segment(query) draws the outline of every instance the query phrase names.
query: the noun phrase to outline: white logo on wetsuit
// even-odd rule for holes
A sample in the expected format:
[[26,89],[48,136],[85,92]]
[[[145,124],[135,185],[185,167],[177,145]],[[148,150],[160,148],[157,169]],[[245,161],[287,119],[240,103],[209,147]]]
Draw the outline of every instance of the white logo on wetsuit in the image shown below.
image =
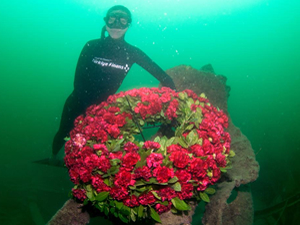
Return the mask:
[[123,65],[119,65],[112,62],[112,60],[103,58],[95,57],[94,57],[92,61],[93,61],[93,63],[100,65],[103,67],[109,67],[118,69],[125,70],[125,72],[128,72],[130,68],[129,68],[128,64]]

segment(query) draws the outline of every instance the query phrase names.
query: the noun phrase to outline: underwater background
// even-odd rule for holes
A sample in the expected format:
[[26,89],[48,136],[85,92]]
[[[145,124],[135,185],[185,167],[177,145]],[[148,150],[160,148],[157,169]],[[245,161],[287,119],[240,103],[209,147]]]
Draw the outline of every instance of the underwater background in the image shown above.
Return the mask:
[[[208,63],[212,64],[216,73],[227,77],[227,83],[231,88],[228,104],[230,115],[234,123],[250,140],[261,168],[258,180],[251,184],[255,210],[259,211],[283,202],[287,199],[299,194],[300,162],[300,115],[300,2],[296,0],[226,0],[154,0],[150,1],[68,0],[37,1],[33,0],[1,0],[0,5],[0,171],[0,224],[45,224],[65,202],[73,185],[69,180],[67,169],[32,163],[33,161],[50,157],[52,140],[58,128],[64,102],[72,90],[75,68],[80,51],[87,41],[100,37],[101,29],[104,24],[103,18],[110,7],[119,3],[131,9],[133,20],[132,25],[126,35],[126,41],[142,50],[165,70],[181,64],[189,65],[197,69]],[[145,86],[149,87],[158,86],[158,81],[138,66],[134,65],[119,90],[126,90]],[[289,211],[282,209],[274,218],[277,224],[282,224],[299,213],[299,197],[292,205],[288,205]],[[201,224],[198,217],[193,224]],[[63,158],[63,150],[59,155]],[[262,220],[255,223],[262,224]]]

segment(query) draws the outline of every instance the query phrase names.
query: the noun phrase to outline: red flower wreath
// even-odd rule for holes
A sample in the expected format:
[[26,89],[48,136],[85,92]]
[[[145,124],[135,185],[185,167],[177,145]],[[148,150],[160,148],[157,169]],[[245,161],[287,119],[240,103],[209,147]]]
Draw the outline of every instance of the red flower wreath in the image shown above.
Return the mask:
[[[160,222],[159,214],[170,210],[174,213],[190,209],[186,201],[190,199],[209,201],[208,194],[214,194],[214,189],[208,187],[215,184],[228,166],[230,157],[234,155],[230,148],[230,135],[223,130],[228,127],[228,118],[224,113],[211,105],[203,93],[199,97],[191,90],[176,92],[168,88],[147,88],[135,89],[110,96],[107,101],[97,105],[93,105],[88,108],[85,116],[81,115],[74,122],[75,128],[70,132],[70,137],[65,146],[65,161],[71,180],[76,185],[72,190],[73,196],[85,204],[90,203],[106,214],[118,217],[124,222],[134,221],[150,217]],[[175,127],[175,134],[173,138],[157,137],[152,141],[138,142],[135,138],[145,124],[158,124],[156,123],[169,125]]]

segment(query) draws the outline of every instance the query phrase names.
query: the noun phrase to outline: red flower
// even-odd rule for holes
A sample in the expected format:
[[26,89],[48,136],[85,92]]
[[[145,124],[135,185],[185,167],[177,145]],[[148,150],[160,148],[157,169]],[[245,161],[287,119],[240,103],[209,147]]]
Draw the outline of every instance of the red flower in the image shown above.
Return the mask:
[[116,117],[115,115],[115,119],[114,123],[117,124],[118,127],[123,127],[126,123],[125,117],[124,117],[121,115],[117,115]]
[[79,184],[79,173],[78,173],[76,168],[70,168],[69,170],[69,174],[71,181],[75,184]]
[[219,152],[216,156],[216,161],[220,167],[226,167],[227,163],[226,160],[226,156],[220,153]]
[[204,142],[202,146],[203,150],[205,155],[213,154],[214,152],[214,147],[208,139],[204,139]]
[[151,170],[146,166],[142,166],[144,167],[140,167],[136,169],[135,168],[134,175],[134,179],[137,179],[142,178],[146,181],[149,181],[149,177],[150,178],[152,177]]
[[120,201],[125,199],[129,194],[127,190],[127,188],[122,186],[118,187],[114,186],[116,187],[112,187],[110,193],[110,194],[112,198],[117,200]]
[[119,130],[118,125],[112,125],[107,129],[109,130],[107,130],[110,135],[114,138],[117,138],[120,133],[120,128]]
[[147,157],[146,161],[147,159],[147,165],[149,168],[156,167],[160,165],[161,165],[162,161],[163,161],[163,157],[161,153],[152,153]]
[[108,123],[110,124],[114,124],[115,120],[115,114],[113,113],[108,112],[103,115],[103,119]]
[[153,170],[153,176],[156,177],[159,183],[164,183],[168,182],[169,179],[174,177],[174,172],[172,167],[171,169],[164,166],[163,167],[159,166]]
[[191,183],[183,183],[185,184],[181,184],[181,191],[177,193],[179,198],[182,199],[188,199],[192,198],[193,194],[194,187],[193,186]]
[[120,108],[118,107],[113,106],[108,108],[108,112],[113,113],[119,112],[120,110]]
[[177,100],[175,99],[174,98],[165,112],[165,116],[170,120],[172,120],[172,119],[177,117],[177,116],[176,112],[179,104]]
[[135,180],[133,180],[133,177],[131,173],[124,170],[120,171],[115,175],[115,178],[114,185],[118,187],[125,187],[127,188],[129,186],[133,186],[135,184]]
[[194,144],[196,145],[193,145],[190,147],[191,151],[194,155],[198,157],[205,156],[202,146],[198,144]]
[[108,155],[108,153],[109,153],[107,148],[106,145],[102,144],[95,144],[94,143],[93,148],[99,152],[101,152],[101,154]]
[[139,147],[135,144],[131,142],[127,142],[124,146],[124,150],[127,152],[137,152],[139,149]]
[[123,158],[122,162],[122,166],[127,170],[129,171],[133,170],[133,168],[140,159],[141,159],[139,154],[135,152],[129,152],[128,154],[127,152]]
[[83,189],[74,189],[73,187],[72,192],[73,196],[75,197],[79,200],[83,202],[86,198],[86,191]]
[[164,201],[169,200],[169,201],[177,196],[176,191],[171,188],[167,186],[165,187],[164,187],[157,191],[158,195],[161,197],[162,201]]
[[84,167],[84,166],[80,166],[82,167],[77,168],[76,172],[79,174],[80,180],[81,180],[85,183],[89,182],[91,179],[91,172],[92,172],[91,170]]
[[162,105],[160,101],[153,101],[155,102],[151,102],[149,106],[149,113],[152,115],[154,115],[160,112],[161,112],[162,108]]
[[109,191],[110,191],[110,187],[106,185],[100,175],[95,175],[97,176],[92,176],[92,181],[91,183],[94,188],[95,188],[98,193],[100,192]]
[[172,161],[176,167],[181,168],[185,168],[188,164],[190,160],[190,158],[187,153],[178,151],[175,151],[171,153],[170,157],[170,161]]
[[212,169],[214,170],[212,170],[213,176],[211,179],[211,184],[213,184],[218,180],[220,179],[221,175],[221,173],[220,168],[215,165]]
[[72,140],[74,145],[80,147],[78,148],[82,148],[86,143],[86,140],[83,134],[77,133],[73,139]]
[[121,161],[123,154],[123,152],[119,151],[118,152],[114,152],[109,154],[109,158],[112,159],[120,159]]
[[110,170],[111,165],[109,159],[108,159],[104,156],[100,156],[99,159],[98,163],[99,161],[98,167],[100,170],[106,173],[109,168]]
[[160,204],[159,203],[155,205],[155,210],[159,213],[157,214],[161,214],[170,210],[172,206],[172,204],[170,201],[169,204],[167,206]]
[[191,174],[186,171],[187,170],[181,169],[179,171],[178,169],[175,173],[175,175],[181,183],[187,183],[190,179],[191,181]]
[[144,147],[147,149],[155,149],[155,150],[160,148],[161,147],[159,143],[151,141],[145,141],[144,143]]
[[148,113],[148,107],[141,103],[138,103],[134,110],[135,113],[139,113],[143,119],[145,119]]
[[200,180],[199,185],[197,188],[198,191],[203,191],[209,186],[210,182],[208,177],[203,178],[205,179]]
[[138,199],[139,203],[143,205],[148,205],[153,204],[156,200],[154,196],[151,192],[147,192],[149,193],[144,193],[139,196]]
[[207,173],[206,171],[208,168],[207,164],[202,159],[198,158],[193,158],[195,159],[192,159],[188,168],[188,171],[192,173],[195,178],[201,178],[205,177]]
[[123,201],[124,205],[125,205],[132,208],[140,205],[138,201],[138,199],[136,195],[132,195],[130,196],[129,196],[125,199]]
[[183,148],[182,147],[178,145],[173,144],[167,147],[167,151],[168,153],[172,153],[174,151],[182,151]]

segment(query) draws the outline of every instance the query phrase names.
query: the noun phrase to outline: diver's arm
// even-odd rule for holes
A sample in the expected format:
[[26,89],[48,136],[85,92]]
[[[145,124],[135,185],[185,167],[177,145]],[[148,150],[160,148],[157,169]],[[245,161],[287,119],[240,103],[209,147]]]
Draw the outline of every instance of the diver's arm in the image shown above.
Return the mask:
[[80,89],[84,88],[86,81],[87,78],[86,75],[88,72],[88,64],[87,60],[89,52],[92,50],[91,47],[90,42],[86,43],[81,52],[78,59],[76,68],[75,72],[74,85],[74,90],[75,92],[80,90]]
[[153,60],[148,57],[145,53],[138,49],[136,49],[136,63],[142,67],[146,70],[157,79],[160,81],[163,86],[169,87],[174,90],[176,90],[175,84],[174,83],[171,77],[156,64]]

